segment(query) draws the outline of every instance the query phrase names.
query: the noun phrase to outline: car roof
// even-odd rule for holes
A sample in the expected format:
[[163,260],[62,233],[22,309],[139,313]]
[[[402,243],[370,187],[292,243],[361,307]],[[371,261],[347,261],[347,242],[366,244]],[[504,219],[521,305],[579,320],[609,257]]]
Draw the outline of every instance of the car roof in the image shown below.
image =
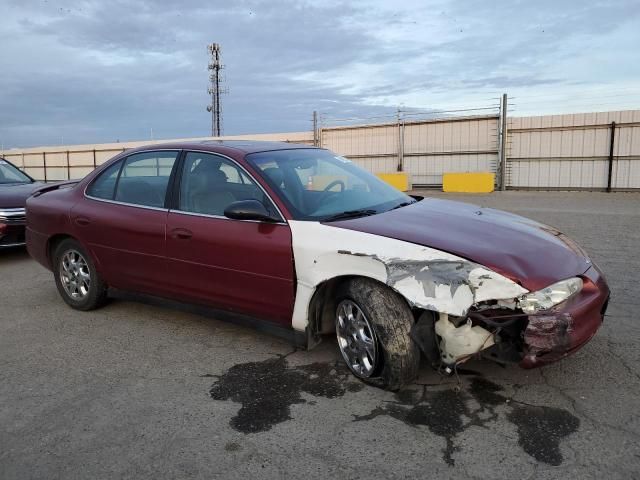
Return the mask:
[[303,149],[318,148],[311,145],[296,143],[269,141],[239,140],[210,140],[176,142],[148,145],[127,151],[134,152],[138,150],[153,150],[167,148],[178,148],[186,150],[201,150],[210,151],[216,153],[225,153],[231,150],[244,154],[278,150]]

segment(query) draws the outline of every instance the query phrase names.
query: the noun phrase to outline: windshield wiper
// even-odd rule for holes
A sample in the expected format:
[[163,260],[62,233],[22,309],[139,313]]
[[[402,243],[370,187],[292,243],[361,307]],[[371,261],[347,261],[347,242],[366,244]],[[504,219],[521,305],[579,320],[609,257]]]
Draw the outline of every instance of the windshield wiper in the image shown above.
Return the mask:
[[411,201],[403,202],[390,209],[390,210],[394,210],[400,208],[416,203],[415,199],[414,201]]
[[373,215],[379,212],[373,209],[361,209],[355,210],[345,211],[328,217],[322,220],[325,222],[329,222],[344,219],[355,218],[365,216]]

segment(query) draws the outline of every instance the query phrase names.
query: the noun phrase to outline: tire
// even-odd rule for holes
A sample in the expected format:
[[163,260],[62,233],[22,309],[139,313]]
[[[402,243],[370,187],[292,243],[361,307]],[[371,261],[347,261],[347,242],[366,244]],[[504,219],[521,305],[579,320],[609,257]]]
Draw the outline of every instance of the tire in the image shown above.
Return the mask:
[[[414,320],[411,310],[405,300],[398,294],[383,284],[367,278],[359,278],[347,282],[339,292],[336,311],[336,331],[339,347],[346,364],[355,376],[372,385],[394,391],[413,381],[417,377],[420,363],[420,352],[418,347],[409,336]],[[350,311],[352,320],[360,317],[360,320],[344,322]],[[370,350],[375,347],[375,361],[371,361]],[[357,329],[349,330],[347,323],[356,323]],[[350,343],[362,343],[364,348],[352,347]],[[372,344],[368,342],[368,330],[371,330]],[[353,358],[366,356],[364,362]],[[357,308],[362,312],[363,316],[358,315]],[[362,355],[363,348],[367,353]],[[354,335],[355,340],[350,339]]]
[[53,267],[56,286],[63,300],[74,309],[85,311],[96,309],[106,303],[107,297],[107,286],[99,275],[91,258],[79,242],[70,238],[62,241],[55,249],[53,257],[54,261]]

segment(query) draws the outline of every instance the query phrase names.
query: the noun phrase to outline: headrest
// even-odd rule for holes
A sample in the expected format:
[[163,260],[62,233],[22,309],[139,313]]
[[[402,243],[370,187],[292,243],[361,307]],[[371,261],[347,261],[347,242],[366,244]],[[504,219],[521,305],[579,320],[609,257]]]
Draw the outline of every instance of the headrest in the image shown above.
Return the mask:
[[283,182],[284,177],[282,171],[277,167],[270,167],[263,170],[264,175],[266,175],[276,186],[280,187]]

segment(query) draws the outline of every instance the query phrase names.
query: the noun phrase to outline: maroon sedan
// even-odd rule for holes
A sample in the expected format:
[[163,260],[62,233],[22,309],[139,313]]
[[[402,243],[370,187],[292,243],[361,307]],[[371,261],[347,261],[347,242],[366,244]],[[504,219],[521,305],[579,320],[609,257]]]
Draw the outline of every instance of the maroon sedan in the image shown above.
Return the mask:
[[394,390],[416,377],[421,353],[434,365],[453,371],[457,365],[476,355],[532,367],[560,359],[581,347],[594,335],[602,321],[610,291],[603,276],[577,244],[553,228],[508,213],[458,202],[404,195],[347,160],[324,149],[280,143],[207,141],[146,147],[121,153],[78,183],[44,187],[27,200],[27,243],[30,254],[53,272],[60,295],[73,309],[90,310],[103,304],[112,288],[202,305],[235,320],[282,333],[296,343],[311,348],[325,334],[334,333],[344,361],[358,378]]
[[37,182],[5,159],[0,158],[0,248],[25,245],[25,202],[29,195],[43,184]]

